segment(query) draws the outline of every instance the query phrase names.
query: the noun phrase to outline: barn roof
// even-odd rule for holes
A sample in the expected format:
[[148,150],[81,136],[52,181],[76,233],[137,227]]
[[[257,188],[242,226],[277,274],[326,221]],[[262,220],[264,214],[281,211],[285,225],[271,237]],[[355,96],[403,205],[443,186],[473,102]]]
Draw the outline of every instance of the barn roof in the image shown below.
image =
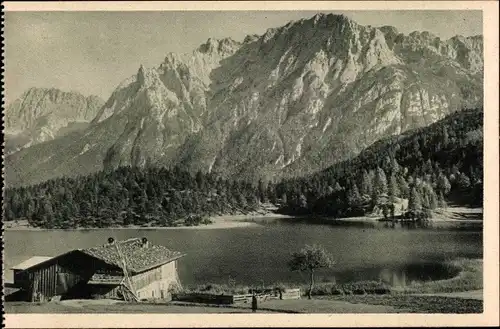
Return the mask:
[[79,251],[98,259],[100,259],[106,263],[111,265],[115,265],[121,268],[123,267],[123,260],[119,253],[118,248],[119,248],[126,261],[126,266],[128,271],[135,273],[143,272],[149,269],[154,268],[175,260],[185,255],[177,251],[173,251],[163,246],[148,244],[146,247],[142,242],[140,238],[134,238],[129,240],[117,241],[111,244],[106,244],[102,246],[84,249],[79,249]]
[[11,268],[13,270],[24,270],[40,264],[53,258],[54,257],[42,256],[34,256],[23,262],[16,265]]

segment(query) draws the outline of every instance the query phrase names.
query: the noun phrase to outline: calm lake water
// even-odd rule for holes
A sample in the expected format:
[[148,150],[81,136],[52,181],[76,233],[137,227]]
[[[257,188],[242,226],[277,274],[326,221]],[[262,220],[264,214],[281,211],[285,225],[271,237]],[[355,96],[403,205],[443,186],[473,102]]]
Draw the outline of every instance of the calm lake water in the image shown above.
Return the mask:
[[230,280],[238,284],[266,285],[281,282],[307,283],[307,275],[290,272],[286,265],[292,252],[298,250],[306,244],[320,244],[332,253],[336,264],[332,269],[318,273],[318,281],[335,279],[338,283],[354,280],[386,280],[396,285],[415,280],[441,279],[451,275],[439,267],[442,261],[461,257],[470,258],[482,258],[482,242],[483,236],[481,227],[432,229],[391,227],[385,224],[344,223],[335,225],[308,224],[276,220],[264,222],[261,226],[224,229],[152,230],[113,230],[63,231],[59,230],[37,231],[5,231],[5,276],[7,283],[13,279],[10,267],[33,256],[54,256],[72,249],[89,247],[104,244],[110,236],[120,239],[146,236],[153,244],[160,244],[188,254],[179,261],[179,273],[183,284],[226,283]]

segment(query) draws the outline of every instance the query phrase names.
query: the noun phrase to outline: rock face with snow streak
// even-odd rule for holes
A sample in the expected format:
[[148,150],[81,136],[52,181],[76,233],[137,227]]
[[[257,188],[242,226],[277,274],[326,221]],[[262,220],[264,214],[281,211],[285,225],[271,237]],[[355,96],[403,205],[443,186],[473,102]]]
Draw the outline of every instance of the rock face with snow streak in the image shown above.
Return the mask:
[[93,119],[104,102],[103,100],[96,96],[91,96],[87,97],[75,92],[64,92],[58,89],[30,88],[18,99],[6,107],[5,114],[6,154],[43,142],[48,141],[76,130],[84,127]]
[[[60,175],[80,174],[125,165],[180,165],[189,169],[215,172],[223,176],[250,179],[298,175],[321,169],[333,163],[352,156],[378,139],[432,123],[450,113],[463,108],[482,105],[483,61],[482,36],[458,37],[443,41],[427,32],[415,32],[405,36],[392,27],[377,28],[359,25],[346,16],[318,15],[269,30],[262,36],[247,36],[242,43],[229,39],[217,40],[211,39],[189,54],[168,54],[159,67],[148,69],[141,66],[136,75],[126,80],[116,89],[88,128],[77,138],[67,139],[61,138],[13,155],[7,161],[22,168],[7,174],[7,183],[18,184],[42,180]],[[36,158],[38,171],[26,162]]]

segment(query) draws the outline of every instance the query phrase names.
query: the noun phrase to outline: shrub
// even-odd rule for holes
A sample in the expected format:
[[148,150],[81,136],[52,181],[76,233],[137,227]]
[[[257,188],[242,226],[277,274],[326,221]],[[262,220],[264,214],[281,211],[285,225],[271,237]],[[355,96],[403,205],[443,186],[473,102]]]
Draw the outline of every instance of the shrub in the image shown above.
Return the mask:
[[344,295],[344,291],[340,289],[336,286],[334,286],[336,285],[332,286],[330,293],[332,295]]
[[[327,295],[331,294],[331,284],[327,284],[323,283],[324,284],[318,284],[314,287],[313,288],[311,292],[312,295]],[[303,291],[308,291],[304,289]]]
[[318,284],[312,291],[312,295],[320,296],[329,295],[348,295],[383,294],[387,294],[391,293],[391,288],[386,284],[381,282],[373,281],[360,281],[358,282],[354,282],[341,284],[327,283]]
[[182,286],[180,284],[176,283],[173,283],[169,285],[168,291],[171,295],[181,293],[183,290]]

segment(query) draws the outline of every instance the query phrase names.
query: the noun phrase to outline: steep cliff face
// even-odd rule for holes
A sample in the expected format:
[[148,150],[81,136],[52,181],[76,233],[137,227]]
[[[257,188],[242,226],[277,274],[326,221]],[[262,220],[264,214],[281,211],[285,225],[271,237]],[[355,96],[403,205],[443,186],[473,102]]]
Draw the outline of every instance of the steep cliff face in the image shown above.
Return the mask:
[[[441,40],[427,32],[415,32],[405,36],[392,27],[375,28],[358,24],[344,16],[317,15],[311,18],[289,23],[283,27],[270,29],[262,36],[249,36],[241,43],[230,39],[216,40],[210,39],[190,54],[169,54],[158,68],[148,69],[141,67],[136,75],[124,81],[114,92],[88,128],[77,138],[67,139],[61,138],[43,145],[43,149],[20,152],[7,159],[11,166],[21,164],[22,169],[8,175],[7,180],[15,184],[67,174],[87,172],[124,165],[181,165],[192,170],[212,171],[227,176],[249,179],[297,175],[321,169],[333,163],[350,157],[380,138],[432,123],[449,113],[465,107],[482,105],[483,56],[482,37],[455,37],[448,40]],[[36,175],[26,160],[36,158],[35,154],[46,154],[47,158],[37,160],[40,164]],[[60,148],[61,155],[52,154],[54,148]]]
[[104,102],[103,100],[96,96],[91,96],[87,97],[75,92],[64,92],[57,89],[31,88],[6,108],[5,113],[6,154],[11,153],[23,148],[53,139],[84,127],[93,119]]
[[210,98],[211,107],[204,129],[190,139],[182,149],[182,163],[196,170],[212,170],[227,175],[249,178],[299,174],[320,169],[336,161],[350,157],[379,138],[432,123],[453,111],[482,104],[482,37],[464,38],[458,37],[443,41],[425,32],[404,36],[391,27],[375,28],[361,26],[343,16],[318,15],[310,19],[292,23],[281,28],[269,30],[256,41],[244,45],[232,56],[225,59],[213,73],[213,84],[220,87]]

